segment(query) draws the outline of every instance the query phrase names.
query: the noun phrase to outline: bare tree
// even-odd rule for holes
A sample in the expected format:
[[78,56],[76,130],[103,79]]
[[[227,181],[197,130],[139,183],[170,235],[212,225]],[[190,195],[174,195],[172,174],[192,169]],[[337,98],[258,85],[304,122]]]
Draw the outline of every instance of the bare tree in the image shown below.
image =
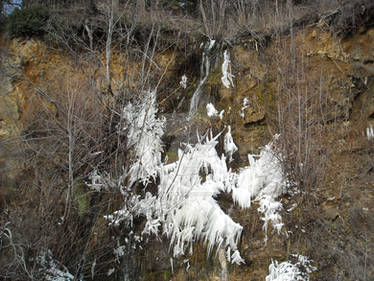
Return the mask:
[[138,0],[136,4],[136,10],[138,15],[138,19],[140,19],[144,16],[145,12],[146,6],[145,0]]
[[228,6],[227,1],[223,0],[215,0],[205,1],[199,0],[199,8],[202,19],[204,30],[205,35],[210,38],[221,37],[224,33],[225,26],[226,20],[226,10]]
[[108,27],[106,45],[105,54],[106,52],[106,62],[105,71],[106,83],[107,91],[112,94],[111,83],[110,67],[111,53],[112,38],[113,34],[114,24],[114,10],[115,0],[111,0],[110,5],[108,11]]

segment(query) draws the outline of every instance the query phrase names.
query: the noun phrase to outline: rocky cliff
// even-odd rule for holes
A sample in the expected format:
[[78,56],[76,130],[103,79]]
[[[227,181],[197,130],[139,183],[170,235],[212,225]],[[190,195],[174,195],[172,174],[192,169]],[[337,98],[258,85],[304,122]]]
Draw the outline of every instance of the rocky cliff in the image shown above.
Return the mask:
[[[248,165],[247,154],[255,154],[279,132],[280,116],[292,128],[280,130],[289,137],[298,135],[297,141],[308,142],[313,149],[308,161],[316,166],[310,166],[308,173],[316,172],[312,181],[305,175],[305,188],[296,193],[288,192],[282,197],[284,226],[281,235],[268,231],[269,241],[264,242],[263,224],[257,213],[258,204],[244,210],[233,204],[229,196],[220,196],[217,200],[222,209],[243,226],[240,249],[245,265],[229,265],[214,253],[208,258],[203,243],[194,245],[194,254],[189,260],[189,270],[183,258],[174,260],[172,269],[167,240],[151,238],[135,258],[143,280],[222,280],[222,270],[228,268],[228,280],[265,280],[271,260],[283,261],[296,252],[312,258],[317,269],[311,280],[371,280],[374,276],[374,222],[371,214],[374,204],[374,154],[373,137],[368,129],[374,127],[374,27],[366,26],[352,34],[343,36],[332,33],[324,21],[295,29],[292,35],[282,34],[261,40],[248,34],[233,42],[218,42],[205,54],[210,61],[209,71],[200,73],[203,49],[193,45],[189,54],[172,51],[157,53],[155,63],[164,74],[160,87],[162,93],[158,98],[160,113],[168,119],[164,138],[165,154],[172,161],[181,142],[196,142],[194,131],[198,130],[202,135],[210,127],[216,133],[231,125],[233,139],[239,150],[234,154],[233,170]],[[0,102],[0,137],[3,144],[0,151],[2,175],[1,189],[10,182],[17,186],[17,179],[28,165],[18,160],[16,140],[29,132],[40,111],[58,112],[54,102],[63,98],[61,89],[72,89],[77,82],[93,78],[97,92],[102,92],[104,64],[90,65],[90,60],[81,65],[69,54],[53,48],[41,41],[31,39],[2,42],[3,51]],[[133,61],[118,49],[114,51],[111,66],[113,84],[121,88],[120,83],[132,83],[141,67],[141,62]],[[224,50],[229,51],[233,83],[227,88],[222,83],[222,65],[224,61]],[[188,120],[191,100],[201,82],[201,96],[197,103],[197,114]],[[213,104],[220,116],[207,116],[207,103]],[[188,78],[186,88],[178,85],[183,74]],[[290,113],[299,115],[294,123]],[[306,138],[299,137],[301,132],[306,132]],[[200,82],[206,73],[206,81]],[[115,98],[106,96],[109,101]]]

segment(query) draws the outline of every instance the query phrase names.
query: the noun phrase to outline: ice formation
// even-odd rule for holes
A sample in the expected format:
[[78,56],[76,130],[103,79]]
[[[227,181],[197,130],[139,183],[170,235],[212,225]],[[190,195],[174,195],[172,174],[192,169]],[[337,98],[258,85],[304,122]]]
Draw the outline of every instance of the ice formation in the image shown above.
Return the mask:
[[210,39],[209,42],[208,50],[211,50],[215,44],[216,40]]
[[286,261],[279,264],[277,261],[272,261],[269,267],[269,274],[265,280],[268,281],[310,281],[309,274],[317,269],[310,264],[313,262],[306,257],[301,255],[292,255],[293,259],[297,259],[296,264],[290,261]]
[[374,139],[374,128],[371,124],[370,126],[366,128],[366,135],[368,140],[370,140]]
[[238,150],[238,148],[235,144],[232,137],[231,132],[231,126],[228,126],[228,131],[225,136],[224,139],[224,150],[226,154],[227,154],[229,158],[229,162],[231,162],[233,160],[232,157],[234,153]]
[[207,112],[208,117],[216,116],[218,115],[218,111],[217,111],[212,103],[208,103],[206,106]]
[[[173,257],[192,254],[193,242],[200,241],[207,245],[208,256],[214,248],[224,248],[227,252],[227,258],[233,263],[240,263],[244,262],[240,256],[238,245],[242,230],[242,226],[232,220],[220,207],[214,198],[222,192],[232,193],[233,201],[243,208],[249,208],[252,201],[258,201],[260,206],[258,210],[263,216],[265,234],[270,221],[275,230],[280,231],[282,227],[282,221],[279,212],[282,208],[281,203],[275,200],[285,191],[286,185],[279,162],[273,150],[273,143],[269,144],[263,148],[258,156],[249,156],[250,166],[243,168],[236,174],[227,167],[225,155],[219,156],[215,148],[218,143],[218,135],[214,137],[211,135],[201,140],[195,145],[186,144],[184,150],[180,149],[178,153],[178,160],[170,164],[161,164],[157,167],[158,181],[158,193],[153,195],[147,191],[143,199],[135,195],[129,198],[125,208],[105,217],[111,224],[118,225],[123,222],[130,226],[134,216],[141,216],[146,218],[146,223],[142,235],[166,235],[170,240],[170,247]],[[229,130],[225,137],[226,153],[229,157],[234,150],[234,144]]]
[[275,200],[286,191],[287,184],[282,170],[280,161],[277,155],[273,150],[273,143],[268,143],[261,151],[259,156],[248,155],[250,166],[243,168],[238,175],[238,179],[237,186],[233,188],[233,200],[243,208],[249,208],[252,201],[258,201],[260,206],[257,210],[264,215],[263,216],[265,236],[265,241],[267,241],[267,231],[269,222],[271,222],[274,229],[279,233],[283,225],[279,211],[282,211],[282,204]]
[[[226,156],[230,161],[237,148],[231,136],[230,126],[224,138],[224,147],[225,155],[218,155],[216,148],[220,134],[213,137],[211,133],[204,137],[199,139],[195,145],[184,144],[184,148],[178,150],[178,159],[175,163],[166,164],[161,162],[162,144],[161,140],[165,119],[157,117],[157,109],[155,105],[156,92],[149,91],[144,102],[137,104],[128,104],[123,111],[123,130],[127,136],[129,148],[134,149],[135,160],[122,178],[129,177],[129,186],[121,186],[122,180],[111,179],[108,173],[100,173],[94,170],[90,176],[91,181],[89,185],[93,190],[98,191],[118,186],[123,196],[124,204],[123,208],[104,217],[113,225],[125,225],[131,228],[135,217],[144,217],[146,222],[141,235],[164,235],[168,237],[170,242],[170,248],[173,257],[192,254],[193,243],[200,241],[207,245],[207,252],[209,256],[214,249],[220,249],[225,250],[228,261],[239,264],[244,262],[239,253],[238,245],[243,227],[237,223],[221,209],[215,198],[221,193],[231,194],[234,202],[243,208],[249,208],[252,201],[258,201],[260,206],[258,210],[262,215],[266,240],[268,225],[271,221],[274,230],[280,232],[282,225],[282,219],[279,212],[282,208],[282,204],[276,200],[286,189],[286,182],[283,175],[279,159],[273,149],[275,144],[271,143],[261,149],[260,155],[248,155],[250,165],[234,173],[227,165]],[[145,192],[142,196],[132,192],[131,187],[136,182],[140,182],[146,187],[152,178],[157,185],[156,193]]]
[[200,80],[198,85],[193,94],[191,99],[188,117],[188,119],[190,119],[195,116],[196,112],[197,112],[200,98],[201,94],[201,89],[208,77],[210,72],[210,63],[209,52],[210,50],[213,46],[215,42],[214,40],[211,40],[205,44],[204,50],[202,54],[202,62],[200,68]]
[[218,116],[219,116],[220,120],[222,120],[224,115],[225,110],[221,110]]
[[244,120],[245,116],[245,109],[249,107],[248,103],[248,99],[246,96],[243,100],[243,101],[242,107],[240,111],[240,115]]
[[184,74],[181,79],[180,84],[183,89],[186,89],[187,87],[187,76]]
[[230,59],[230,55],[228,51],[226,49],[224,52],[224,61],[222,65],[222,76],[221,80],[223,84],[226,88],[230,88],[230,86],[234,87],[232,78],[234,77],[231,72],[231,68],[230,63],[231,63]]
[[[228,215],[224,213],[213,197],[224,191],[230,189],[231,181],[232,180],[231,173],[227,168],[224,156],[219,157],[215,148],[217,142],[217,135],[214,139],[212,136],[194,146],[187,145],[185,149],[179,151],[179,161],[165,166],[161,169],[158,196],[156,202],[157,207],[154,216],[162,218],[163,231],[170,239],[170,245],[173,250],[173,256],[177,257],[192,251],[192,245],[194,241],[202,241],[208,245],[208,254],[210,254],[214,247],[225,247],[230,246],[231,249],[237,250],[237,244],[241,234],[242,228],[239,224],[235,223]],[[239,262],[240,258],[236,258],[234,262]]]
[[40,268],[39,271],[43,276],[43,280],[50,281],[67,281],[80,280],[78,279],[77,279],[70,273],[66,267],[60,264],[54,259],[50,250],[44,250],[46,251],[42,251],[40,255],[36,258],[36,260]]
[[127,143],[128,148],[134,147],[136,155],[135,160],[130,169],[130,185],[141,179],[144,184],[147,184],[151,178],[155,178],[157,171],[160,166],[161,162],[162,145],[161,140],[165,124],[165,118],[157,118],[156,95],[156,91],[148,91],[143,99],[146,102],[141,102],[136,105],[130,103],[123,109],[123,118],[126,120],[126,124],[123,129],[127,131],[128,145]]

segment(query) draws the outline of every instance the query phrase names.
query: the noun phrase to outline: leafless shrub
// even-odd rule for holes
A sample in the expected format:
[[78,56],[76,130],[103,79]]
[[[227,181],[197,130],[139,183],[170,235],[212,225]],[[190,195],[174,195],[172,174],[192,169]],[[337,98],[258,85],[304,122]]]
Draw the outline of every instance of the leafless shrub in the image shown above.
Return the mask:
[[[133,159],[133,153],[127,146],[126,134],[123,127],[122,111],[127,102],[137,100],[145,91],[159,87],[166,70],[159,67],[154,59],[159,40],[160,25],[153,22],[142,43],[136,40],[135,28],[121,23],[110,16],[104,19],[113,23],[106,37],[95,45],[83,41],[77,36],[68,36],[65,29],[53,29],[54,34],[65,46],[74,61],[77,70],[76,77],[68,81],[56,71],[56,80],[32,82],[24,72],[15,80],[28,87],[30,99],[39,107],[24,114],[26,127],[22,138],[19,142],[23,148],[23,156],[26,176],[19,180],[17,188],[22,199],[14,206],[5,202],[4,207],[9,209],[10,215],[2,218],[3,227],[7,226],[13,235],[13,240],[6,239],[1,250],[0,259],[10,261],[2,263],[6,268],[4,278],[39,280],[38,267],[35,261],[42,250],[50,250],[54,257],[69,269],[72,274],[92,278],[107,274],[109,268],[117,268],[119,272],[125,270],[135,275],[135,261],[126,262],[133,249],[129,246],[123,259],[113,256],[113,250],[121,244],[130,231],[125,227],[109,227],[103,216],[123,207],[123,195],[118,187],[100,193],[90,190],[86,184],[89,173],[94,170],[110,172],[109,176],[118,180],[118,184],[126,184],[126,170]],[[112,70],[112,55],[115,51],[122,51],[126,58],[130,58],[139,69],[135,73],[134,77],[129,77],[128,71],[124,71],[123,75],[115,80],[103,69]],[[100,55],[105,45],[108,56],[104,60]],[[134,186],[133,192],[145,193],[143,189]],[[10,251],[12,243],[17,245],[17,251]],[[81,47],[77,49],[72,46],[72,42]],[[129,69],[129,59],[124,68]],[[142,223],[140,219],[135,226]]]
[[[9,223],[9,230],[13,235],[13,242],[8,238],[8,243],[15,243],[19,246],[14,254],[14,258],[19,261],[22,257],[24,264],[9,264],[15,269],[14,276],[22,280],[22,276],[33,268],[38,269],[35,260],[42,250],[50,250],[56,258],[71,269],[75,274],[84,274],[95,259],[102,262],[104,256],[105,263],[112,262],[112,251],[115,246],[111,240],[109,234],[101,236],[102,245],[93,245],[95,238],[94,232],[108,233],[110,230],[105,223],[99,223],[110,205],[116,205],[115,198],[120,198],[114,190],[104,195],[98,196],[85,186],[85,181],[89,172],[94,168],[102,168],[113,165],[114,160],[124,162],[126,151],[123,147],[118,147],[118,140],[114,130],[109,129],[111,121],[105,113],[105,109],[90,92],[90,88],[81,81],[67,85],[61,81],[61,89],[67,87],[66,92],[61,91],[55,100],[57,108],[51,110],[44,101],[40,99],[40,104],[46,106],[40,108],[31,115],[29,125],[25,132],[25,139],[22,141],[28,175],[24,180],[19,182],[19,191],[22,195],[22,199],[16,207],[8,206],[10,213],[5,223]],[[27,258],[21,255],[25,250],[28,254]],[[30,280],[37,280],[38,275],[34,275]],[[104,265],[98,265],[97,270]]]
[[269,119],[277,129],[280,135],[281,154],[282,154],[285,172],[290,179],[290,182],[296,185],[304,191],[310,191],[323,177],[324,165],[327,155],[327,151],[323,151],[320,142],[320,138],[325,128],[323,125],[325,121],[322,117],[326,115],[326,110],[321,99],[321,93],[325,89],[315,87],[316,82],[318,82],[319,77],[314,77],[306,76],[308,71],[310,72],[307,59],[303,54],[296,51],[291,34],[290,39],[283,41],[278,40],[278,56],[276,66],[278,70],[277,77],[277,89],[276,106],[269,108]]

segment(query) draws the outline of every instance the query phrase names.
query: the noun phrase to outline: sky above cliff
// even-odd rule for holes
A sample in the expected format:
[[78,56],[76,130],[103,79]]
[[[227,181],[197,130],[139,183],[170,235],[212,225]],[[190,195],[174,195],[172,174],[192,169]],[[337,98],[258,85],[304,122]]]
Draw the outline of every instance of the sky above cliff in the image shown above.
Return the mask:
[[11,2],[9,3],[4,5],[4,11],[6,15],[8,15],[16,8],[21,6],[22,4],[22,0],[13,0],[8,2]]

